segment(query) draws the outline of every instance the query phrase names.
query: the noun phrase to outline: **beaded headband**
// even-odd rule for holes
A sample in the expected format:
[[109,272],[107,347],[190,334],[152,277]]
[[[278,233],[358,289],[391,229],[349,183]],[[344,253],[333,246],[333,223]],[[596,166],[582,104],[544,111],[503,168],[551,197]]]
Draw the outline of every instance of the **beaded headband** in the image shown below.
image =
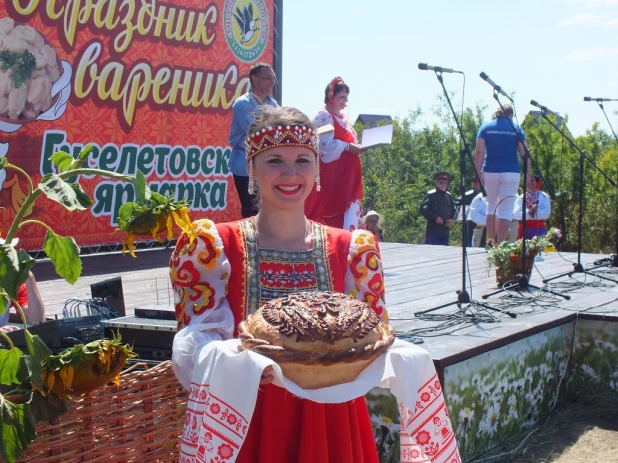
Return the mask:
[[276,128],[268,127],[249,135],[246,139],[246,158],[247,162],[251,161],[254,157],[263,152],[274,147],[291,146],[308,147],[317,157],[319,152],[319,137],[315,130],[302,126],[287,126],[285,127],[279,126]]

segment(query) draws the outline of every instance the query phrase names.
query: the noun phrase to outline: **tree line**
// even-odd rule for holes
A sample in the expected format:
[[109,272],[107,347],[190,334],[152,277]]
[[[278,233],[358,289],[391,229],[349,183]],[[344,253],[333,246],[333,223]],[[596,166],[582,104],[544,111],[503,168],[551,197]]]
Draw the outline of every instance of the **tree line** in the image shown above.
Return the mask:
[[[426,191],[434,188],[433,173],[444,169],[455,176],[448,189],[453,196],[459,196],[460,176],[460,153],[464,148],[456,125],[442,96],[433,110],[439,122],[422,126],[423,111],[418,107],[406,116],[393,120],[393,141],[391,145],[371,150],[363,154],[364,210],[375,209],[385,216],[384,234],[387,242],[424,243],[426,220],[419,213],[419,207]],[[536,121],[530,113],[520,123],[526,135],[528,147],[539,169],[555,195],[548,226],[561,228],[563,236],[559,249],[565,251],[577,251],[580,178],[580,154],[550,123],[543,119]],[[618,224],[618,191],[585,159],[583,183],[582,251],[592,253],[615,253]],[[618,183],[618,143],[610,132],[603,129],[596,123],[582,135],[574,138],[568,129],[568,117],[564,117],[561,128],[591,160],[613,180]],[[474,149],[479,128],[486,121],[484,117],[485,107],[477,105],[473,108],[468,107],[459,115],[465,139],[468,143],[471,156],[465,156],[466,191],[472,187]],[[451,228],[451,245],[461,245],[461,226]],[[360,134],[364,127],[358,125],[357,129]]]

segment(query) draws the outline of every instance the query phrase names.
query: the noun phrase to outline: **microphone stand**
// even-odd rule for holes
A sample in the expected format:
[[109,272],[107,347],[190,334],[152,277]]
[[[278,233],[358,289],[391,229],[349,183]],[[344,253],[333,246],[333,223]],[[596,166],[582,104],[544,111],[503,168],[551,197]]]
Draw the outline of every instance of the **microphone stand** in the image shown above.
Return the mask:
[[[524,192],[522,196],[522,247],[521,274],[516,275],[517,281],[510,285],[504,285],[500,289],[482,296],[483,300],[496,294],[510,290],[530,290],[530,288],[538,290],[542,288],[530,284],[526,273],[526,248],[527,212],[526,199],[528,172],[528,158],[534,166],[547,190],[549,195],[553,200],[555,197],[553,191],[542,174],[536,162],[532,156],[519,130],[517,130],[514,123],[510,117],[505,115],[518,139],[518,143],[521,143],[524,148],[523,165],[523,174]],[[498,90],[494,88],[494,98],[498,103],[504,114],[507,114],[498,96]],[[545,291],[568,300],[572,297],[544,288]]]
[[[466,221],[467,214],[465,205],[463,199],[465,196],[466,187],[465,183],[466,161],[465,155],[467,154],[476,176],[480,181],[480,176],[476,168],[468,143],[466,142],[464,133],[456,112],[453,107],[450,98],[443,81],[442,72],[435,70],[436,76],[442,87],[446,100],[451,111],[462,141],[464,147],[460,152],[460,192],[462,199],[462,282],[461,289],[457,291],[457,300],[452,302],[422,311],[415,312],[415,317],[419,317],[423,315],[456,304],[460,309],[463,304],[469,304],[481,307],[508,315],[512,318],[516,318],[516,314],[512,312],[493,307],[487,304],[472,300],[466,288],[466,276],[467,254],[466,242],[468,233]],[[481,193],[486,196],[485,186],[481,184]]]
[[[600,260],[604,263],[598,263],[600,264],[594,268],[597,268],[611,265],[614,267],[618,267],[618,189],[616,189],[615,196],[616,209],[615,214],[615,227],[616,235],[615,250],[614,254],[611,254],[609,258],[604,259]],[[618,138],[608,117],[601,101],[596,101],[602,111],[616,141],[618,142]]]
[[584,160],[586,160],[600,172],[611,185],[616,189],[616,183],[603,172],[587,154],[581,149],[577,145],[571,138],[547,117],[546,111],[542,110],[541,113],[543,118],[549,122],[571,145],[580,154],[579,163],[579,202],[578,225],[577,263],[573,264],[573,270],[547,279],[542,280],[545,283],[566,276],[570,277],[574,274],[578,273],[582,273],[600,278],[611,282],[618,283],[618,281],[588,271],[605,266],[601,265],[585,269],[581,263],[582,241],[583,198],[584,194]]

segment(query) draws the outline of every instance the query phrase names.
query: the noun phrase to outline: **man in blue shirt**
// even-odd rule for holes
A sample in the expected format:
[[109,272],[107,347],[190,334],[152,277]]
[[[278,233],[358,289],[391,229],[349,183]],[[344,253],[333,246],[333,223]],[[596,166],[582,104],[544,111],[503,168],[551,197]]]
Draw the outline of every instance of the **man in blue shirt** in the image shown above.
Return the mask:
[[257,62],[251,68],[249,74],[251,85],[250,90],[236,100],[232,108],[232,120],[228,142],[230,143],[232,150],[228,166],[233,175],[235,185],[240,201],[242,218],[250,217],[256,215],[258,211],[257,199],[254,194],[249,194],[248,187],[249,180],[247,170],[245,140],[249,127],[253,121],[255,112],[263,105],[279,106],[272,96],[272,93],[277,79],[272,68],[269,64]]
[[522,129],[512,121],[514,112],[511,105],[507,104],[497,110],[492,121],[482,125],[477,136],[475,159],[476,169],[480,172],[487,194],[487,245],[491,246],[495,240],[499,243],[507,238],[512,218],[515,201],[517,197],[520,173],[518,154],[523,158],[525,154],[524,142],[525,136]]

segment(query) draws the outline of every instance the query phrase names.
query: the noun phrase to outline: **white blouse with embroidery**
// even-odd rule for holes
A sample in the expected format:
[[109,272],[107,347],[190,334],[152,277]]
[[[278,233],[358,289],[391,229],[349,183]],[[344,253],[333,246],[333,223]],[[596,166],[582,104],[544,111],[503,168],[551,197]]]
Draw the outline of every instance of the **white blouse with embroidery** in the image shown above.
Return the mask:
[[[338,160],[346,149],[347,143],[343,141],[334,138],[334,131],[320,135],[320,144],[319,148],[321,162],[328,163]],[[336,117],[334,121],[328,110],[322,109],[317,114],[313,120],[313,124],[317,127],[321,127],[330,124],[334,126],[338,124],[354,134],[354,142],[357,142],[356,132],[349,122],[345,119]]]

